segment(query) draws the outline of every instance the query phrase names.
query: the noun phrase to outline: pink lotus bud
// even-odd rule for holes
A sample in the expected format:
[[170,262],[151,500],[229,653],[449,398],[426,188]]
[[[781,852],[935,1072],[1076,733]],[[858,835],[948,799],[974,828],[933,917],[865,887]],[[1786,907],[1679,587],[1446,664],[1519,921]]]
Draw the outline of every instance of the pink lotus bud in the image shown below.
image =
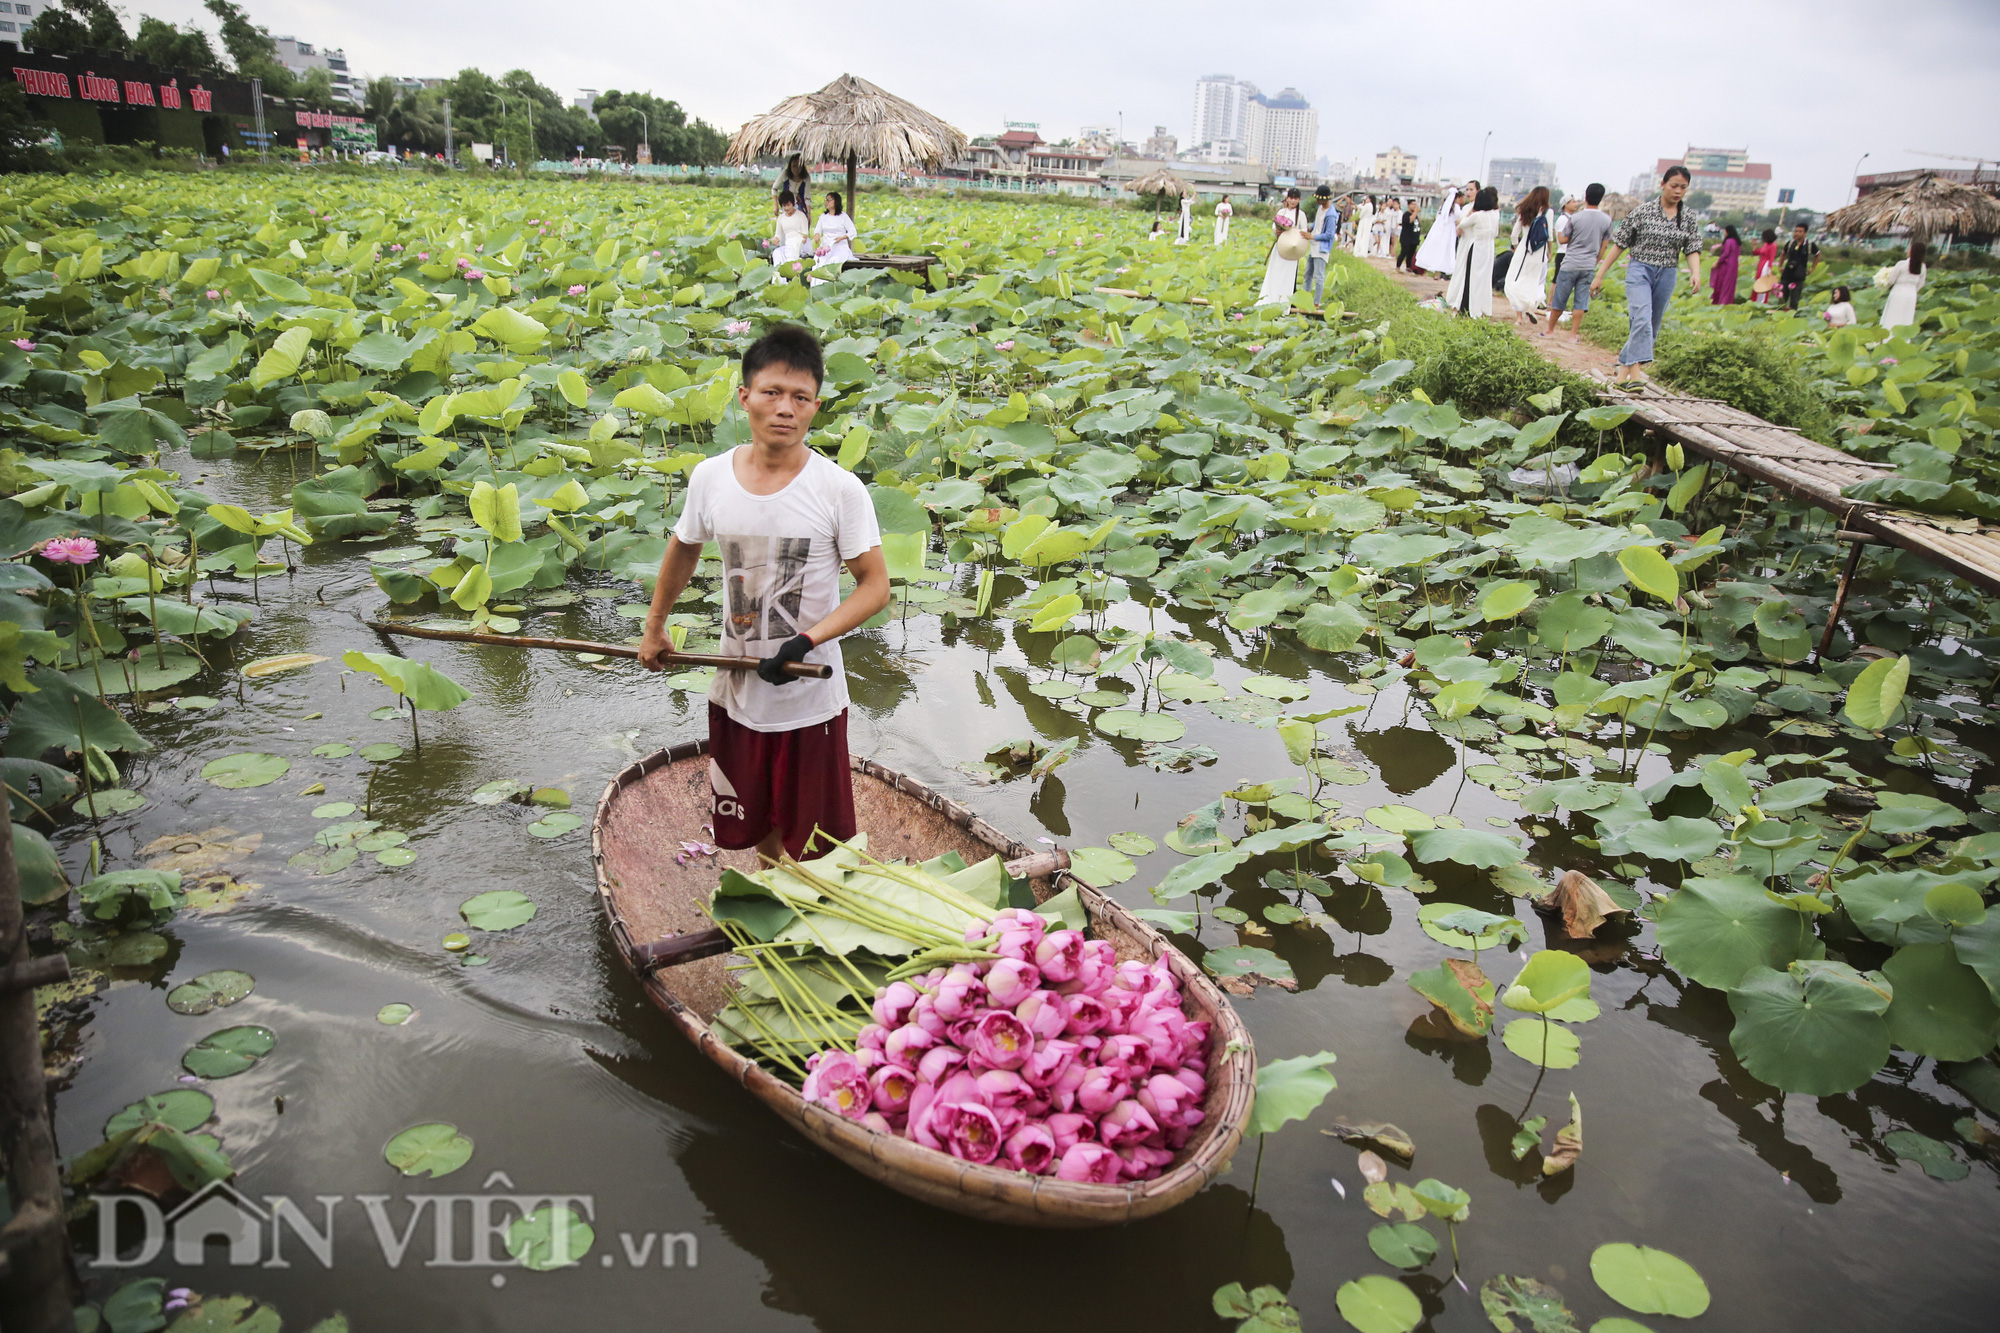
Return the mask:
[[996,1006],[1010,1009],[1022,1002],[1040,986],[1042,975],[1033,963],[1007,957],[995,963],[984,978],[985,991]]
[[876,1022],[889,1029],[898,1028],[908,1021],[909,1014],[918,999],[918,991],[906,982],[896,980],[876,993],[872,1007]]
[[989,997],[979,977],[969,968],[962,964],[953,968],[936,990],[933,1000],[933,1007],[938,1015],[948,1022],[967,1016],[975,1006],[982,1003]]
[[911,1022],[936,1038],[942,1038],[947,1030],[948,1021],[936,1011],[935,994],[925,994],[911,1012]]
[[855,1040],[858,1048],[874,1050],[879,1053],[884,1049],[889,1031],[877,1023],[871,1023],[863,1026],[857,1034]]
[[1079,1141],[1072,1144],[1062,1155],[1056,1174],[1059,1179],[1096,1184],[1115,1184],[1122,1170],[1122,1160],[1111,1150],[1098,1143],[1085,1141]]
[[1102,1115],[1131,1094],[1130,1084],[1113,1069],[1101,1065],[1087,1071],[1076,1093],[1076,1105],[1087,1114]]
[[937,1038],[914,1023],[907,1023],[889,1034],[882,1048],[886,1058],[893,1063],[912,1064],[936,1044]]
[[1172,1072],[1172,1077],[1182,1084],[1191,1100],[1199,1102],[1206,1094],[1206,1080],[1201,1072],[1185,1066]]
[[1067,1018],[1061,997],[1051,991],[1037,990],[1015,1007],[1015,1014],[1038,1040],[1060,1036],[1065,1026]]
[[1064,996],[1063,1001],[1066,1017],[1064,1035],[1077,1036],[1093,1034],[1106,1026],[1112,1020],[1112,1011],[1096,996],[1078,993]]
[[880,1050],[866,1047],[858,1047],[854,1054],[857,1064],[864,1075],[871,1074],[873,1070],[884,1063],[884,1058]]
[[1083,962],[1085,939],[1081,932],[1065,929],[1045,935],[1035,947],[1034,960],[1044,981],[1053,984],[1059,984],[1074,980]]
[[931,1130],[943,1143],[952,1156],[979,1164],[990,1163],[999,1155],[1004,1139],[999,1121],[992,1110],[976,1103],[950,1103],[938,1101],[931,1108]]
[[1265,348],[1264,344],[1259,343],[1247,345],[1246,350],[1252,353],[1261,353]]
[[1147,1180],[1156,1177],[1172,1161],[1173,1153],[1164,1149],[1136,1143],[1122,1143],[1116,1150],[1121,1164],[1121,1178],[1131,1180]]
[[1015,1169],[1038,1175],[1047,1174],[1055,1159],[1056,1148],[1054,1135],[1045,1123],[1030,1121],[1013,1132],[1005,1142],[1004,1159],[1007,1165]]
[[1016,344],[1014,340],[1008,339],[995,344],[996,350],[1003,352],[1010,352],[1014,349]]
[[1051,1102],[1058,1110],[1066,1112],[1074,1110],[1078,1093],[1089,1071],[1088,1067],[1078,1058],[1073,1057],[1071,1061],[1056,1077],[1045,1090]]
[[1046,1122],[1054,1138],[1057,1153],[1062,1154],[1075,1142],[1092,1142],[1096,1140],[1096,1123],[1090,1116],[1076,1113],[1059,1113],[1048,1117]]
[[211,301],[220,300],[221,294],[217,289],[207,289],[205,292],[205,298]]
[[1189,1095],[1188,1089],[1172,1076],[1164,1074],[1154,1074],[1135,1093],[1136,1099],[1154,1118],[1157,1123],[1163,1126],[1178,1120],[1182,1107]]
[[392,243],[390,248],[391,248],[392,253],[401,253],[404,248],[401,243]]
[[963,1066],[966,1061],[966,1052],[945,1046],[938,1046],[926,1051],[918,1065],[918,1076],[923,1083],[938,1083]]
[[481,281],[485,276],[481,270],[475,268],[467,270],[465,275],[468,280],[475,281]]
[[980,1019],[973,1034],[970,1048],[973,1059],[992,1069],[1017,1069],[1025,1063],[1033,1051],[1033,1039],[1025,1026],[1011,1012],[993,1011]]
[[858,1120],[869,1110],[872,1097],[872,1091],[855,1058],[847,1052],[825,1052],[809,1073],[802,1091],[806,1099],[827,1107],[848,1118]]
[[588,288],[582,284],[573,284],[567,290],[567,295],[574,297],[584,295]]
[[25,338],[18,338],[13,340],[13,345],[19,349],[25,351],[31,351],[35,349],[37,343]]
[[1019,1074],[1007,1069],[990,1069],[978,1075],[976,1081],[981,1097],[988,1105],[996,1108],[1018,1104],[1032,1095],[1033,1090]]
[[1141,1141],[1159,1132],[1158,1124],[1137,1099],[1127,1099],[1121,1101],[1099,1120],[1098,1129],[1100,1141],[1112,1146],[1129,1141]]
[[907,1113],[911,1096],[917,1085],[916,1075],[905,1067],[885,1062],[874,1070],[869,1080],[872,1091],[872,1104],[875,1110],[886,1113]]
[[1074,1043],[1057,1039],[1051,1039],[1039,1042],[1023,1068],[1023,1075],[1030,1084],[1038,1089],[1050,1089],[1074,1063],[1078,1048]]
[[1147,1043],[1136,1036],[1127,1034],[1108,1038],[1098,1055],[1097,1066],[1110,1070],[1121,1079],[1134,1080],[1143,1078],[1152,1068],[1151,1051]]
[[870,1111],[861,1120],[862,1125],[876,1133],[887,1134],[895,1134],[895,1129],[891,1122],[881,1113],[876,1111]]
[[430,257],[429,252],[419,252],[418,257],[420,262],[428,261]]

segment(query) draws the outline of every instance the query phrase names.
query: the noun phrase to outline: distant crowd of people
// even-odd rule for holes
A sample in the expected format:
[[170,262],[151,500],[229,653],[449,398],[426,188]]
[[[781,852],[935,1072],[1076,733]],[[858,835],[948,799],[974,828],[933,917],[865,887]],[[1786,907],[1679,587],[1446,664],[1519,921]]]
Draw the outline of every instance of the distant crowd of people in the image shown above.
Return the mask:
[[[1694,290],[1701,287],[1701,225],[1684,202],[1692,181],[1687,167],[1677,164],[1664,170],[1658,194],[1615,221],[1602,208],[1607,189],[1595,182],[1554,209],[1548,187],[1534,187],[1514,205],[1508,251],[1495,256],[1502,218],[1498,189],[1471,179],[1440,205],[1427,233],[1419,240],[1419,200],[1345,196],[1335,201],[1326,185],[1316,190],[1317,211],[1308,223],[1298,189],[1291,189],[1273,219],[1273,242],[1258,303],[1289,304],[1296,287],[1297,258],[1308,249],[1305,282],[1316,303],[1323,303],[1326,262],[1334,244],[1349,246],[1357,258],[1394,259],[1395,268],[1449,278],[1442,305],[1469,319],[1493,316],[1495,288],[1503,293],[1516,320],[1546,338],[1568,322],[1572,340],[1580,340],[1584,318],[1613,266],[1624,256],[1628,335],[1618,355],[1618,381],[1645,380],[1683,262]],[[1780,246],[1777,229],[1765,229],[1755,258],[1751,301],[1797,311],[1811,275],[1822,262],[1820,249],[1802,222]],[[1914,323],[1917,294],[1926,277],[1926,245],[1918,239],[1905,257],[1875,277],[1887,293],[1881,325],[1890,328]],[[1742,252],[1738,230],[1726,226],[1708,289],[1714,305],[1736,304]],[[1831,328],[1857,323],[1850,288],[1836,287],[1821,318]]]

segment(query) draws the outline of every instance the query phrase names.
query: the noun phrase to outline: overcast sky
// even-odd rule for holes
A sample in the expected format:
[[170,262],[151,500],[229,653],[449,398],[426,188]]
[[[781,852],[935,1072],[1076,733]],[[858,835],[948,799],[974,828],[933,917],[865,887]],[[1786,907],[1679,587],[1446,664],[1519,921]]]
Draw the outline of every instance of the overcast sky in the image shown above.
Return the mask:
[[[246,9],[274,33],[344,50],[361,74],[446,75],[471,65],[495,74],[522,66],[569,99],[579,87],[651,90],[728,131],[781,99],[851,71],[977,134],[998,131],[1003,120],[1034,121],[1051,141],[1092,123],[1123,124],[1127,139],[1141,140],[1159,123],[1186,142],[1196,77],[1221,71],[1273,91],[1294,85],[1319,109],[1320,151],[1333,160],[1368,159],[1393,143],[1458,177],[1476,174],[1488,129],[1491,155],[1552,159],[1567,190],[1598,179],[1621,190],[1633,174],[1692,145],[1746,148],[1807,206],[1825,208],[1847,201],[1855,158],[1870,152],[1864,171],[1963,164],[1915,153],[2000,154],[2000,5],[1990,0],[1769,0],[1502,7],[1480,0],[1263,7],[1192,0],[1108,4],[1074,0],[1011,0],[1006,5],[870,2],[665,3],[613,0],[247,0]],[[140,13],[214,27],[197,0],[134,0],[121,5],[133,25]]]

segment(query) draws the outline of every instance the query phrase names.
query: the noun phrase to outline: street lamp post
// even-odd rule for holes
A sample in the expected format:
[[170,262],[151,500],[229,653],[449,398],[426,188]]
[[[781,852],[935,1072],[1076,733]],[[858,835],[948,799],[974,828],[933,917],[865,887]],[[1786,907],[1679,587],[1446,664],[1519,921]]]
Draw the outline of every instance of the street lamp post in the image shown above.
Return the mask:
[[[646,149],[646,155],[649,165],[651,156],[650,149],[649,120],[648,113],[642,109],[642,133],[640,145]],[[638,156],[637,146],[635,147],[635,160]]]
[[1857,160],[1851,173],[1854,180],[1854,186],[1857,202],[1859,197],[1859,190],[1858,173],[1860,165],[1872,154],[1865,151]]

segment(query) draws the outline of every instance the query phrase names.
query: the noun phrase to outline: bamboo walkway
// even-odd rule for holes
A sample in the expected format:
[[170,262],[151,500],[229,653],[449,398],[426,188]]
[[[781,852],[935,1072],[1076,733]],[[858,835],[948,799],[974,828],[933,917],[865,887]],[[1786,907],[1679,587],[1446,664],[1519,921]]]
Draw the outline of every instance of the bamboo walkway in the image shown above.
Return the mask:
[[1840,616],[1864,545],[1871,542],[1904,549],[1993,595],[2000,595],[2000,526],[1965,517],[1936,516],[1848,498],[1840,492],[1854,484],[1892,474],[1892,466],[1862,459],[1810,440],[1789,428],[1779,427],[1725,403],[1673,393],[1653,383],[1630,389],[1606,388],[1600,391],[1604,400],[1634,408],[1634,419],[1656,434],[1678,441],[1685,450],[1835,515],[1839,522],[1838,540],[1851,544],[1820,646],[1824,653]]

